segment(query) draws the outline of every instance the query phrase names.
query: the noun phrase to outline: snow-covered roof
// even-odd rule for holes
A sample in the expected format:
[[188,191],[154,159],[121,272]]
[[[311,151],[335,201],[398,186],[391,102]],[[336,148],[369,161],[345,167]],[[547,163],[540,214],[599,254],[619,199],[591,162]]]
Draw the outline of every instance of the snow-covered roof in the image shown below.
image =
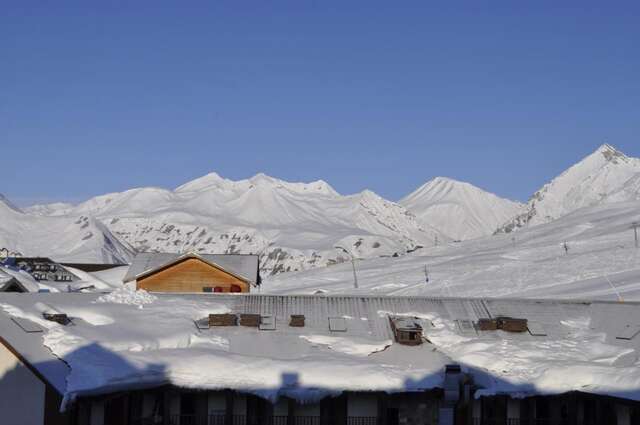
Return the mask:
[[161,253],[143,252],[136,255],[127,273],[124,278],[124,282],[129,282],[135,280],[140,276],[166,266],[184,257],[194,256],[216,265],[225,270],[244,279],[253,284],[258,283],[258,255],[230,254],[209,254],[189,253],[185,254],[173,253]]
[[[40,327],[35,323],[27,319],[22,319],[16,316],[13,317],[9,314],[0,314],[0,338],[10,345],[31,366],[35,369],[42,378],[56,390],[59,394],[64,395],[66,390],[66,378],[70,371],[67,365],[52,353],[43,343],[44,328]],[[26,295],[13,293],[15,294],[3,294],[3,299],[15,297],[30,297]],[[37,331],[37,329],[42,329],[42,331]]]
[[[253,393],[272,399],[285,395],[305,401],[344,391],[416,391],[442,387],[445,364],[459,363],[482,389],[475,395],[504,394],[522,396],[580,391],[640,400],[640,303],[630,303],[488,299],[453,299],[358,296],[280,296],[255,294],[175,295],[152,295],[123,288],[108,295],[68,294],[0,295],[0,316],[25,318],[45,328],[38,346],[25,345],[24,350],[47,348],[70,366],[65,395],[70,397],[167,384],[196,389],[231,389]],[[195,323],[213,313],[251,313],[274,317],[276,330],[239,326],[209,328]],[[417,317],[429,342],[411,347],[394,343],[388,315]],[[500,316],[527,318],[531,332],[477,331],[472,324],[479,319]],[[74,325],[66,326],[43,320],[34,303],[41,302],[71,317]],[[0,336],[9,331],[16,333],[12,338],[33,340],[33,335],[17,332],[19,328],[0,326]],[[305,314],[305,327],[289,327],[289,315]],[[329,318],[342,318],[344,326],[331,331]],[[298,384],[293,388],[284,377],[296,375]]]
[[38,283],[30,274],[25,271],[21,270],[8,266],[4,267],[0,265],[0,282],[2,285],[7,284],[11,281],[15,281],[27,292],[38,292],[40,288]]

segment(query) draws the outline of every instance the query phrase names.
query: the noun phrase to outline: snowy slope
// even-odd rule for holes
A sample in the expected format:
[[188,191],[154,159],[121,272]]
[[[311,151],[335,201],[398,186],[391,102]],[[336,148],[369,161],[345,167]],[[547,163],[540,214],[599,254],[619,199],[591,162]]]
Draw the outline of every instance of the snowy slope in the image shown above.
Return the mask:
[[399,202],[424,222],[429,224],[455,240],[466,240],[493,234],[496,230],[508,220],[524,211],[524,206],[520,203],[498,197],[468,183],[442,177],[437,177],[422,186]]
[[[263,284],[262,291],[274,293],[311,293],[322,291],[330,294],[349,293],[404,295],[553,298],[618,299],[617,291],[624,300],[640,300],[640,249],[634,248],[634,236],[630,226],[634,221],[640,221],[640,201],[615,203],[583,208],[550,223],[524,228],[517,233],[496,235],[458,243],[426,248],[401,258],[389,258],[373,259],[357,262],[359,290],[354,289],[351,264],[342,264],[319,269],[268,277]],[[428,284],[425,278],[425,266],[429,277]],[[562,247],[567,242],[568,254]]]
[[549,222],[571,212],[584,207],[596,205],[604,203],[640,200],[640,159],[628,157],[610,145],[604,144],[593,153],[568,169],[543,187],[533,195],[529,201],[525,212],[506,222],[500,231],[509,232],[527,225],[534,225]]
[[[335,246],[344,247],[358,257],[367,258],[381,256],[401,255],[418,247],[433,245],[436,238],[445,243],[448,238],[426,224],[420,222],[402,206],[386,200],[369,191],[347,196],[340,195],[325,182],[291,183],[260,174],[246,180],[232,181],[213,173],[184,184],[173,191],[159,188],[141,188],[95,197],[64,212],[65,216],[90,216],[99,219],[115,234],[139,250],[182,252],[189,250],[213,253],[256,253],[262,255],[261,266],[265,274],[321,266],[347,260],[347,255]],[[50,211],[57,215],[61,209],[41,207],[31,209],[35,214]]]
[[5,247],[13,252],[19,252],[26,256],[47,256],[59,261],[69,260],[87,262],[125,262],[129,260],[132,254],[131,249],[124,245],[100,222],[85,216],[43,217],[26,214],[0,199],[0,248]]

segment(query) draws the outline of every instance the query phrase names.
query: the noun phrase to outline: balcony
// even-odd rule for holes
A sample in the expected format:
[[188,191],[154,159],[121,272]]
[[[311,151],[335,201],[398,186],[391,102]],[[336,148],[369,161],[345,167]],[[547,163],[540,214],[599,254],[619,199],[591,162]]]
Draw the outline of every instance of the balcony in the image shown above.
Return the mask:
[[530,419],[525,418],[523,419],[512,418],[508,419],[491,419],[473,418],[473,425],[569,425],[569,420],[544,418]]
[[[321,420],[320,416],[274,416],[260,417],[241,415],[234,415],[230,417],[223,415],[170,415],[169,422],[170,425],[321,425]],[[346,417],[345,425],[378,425],[378,417]],[[152,418],[141,418],[130,422],[134,425],[158,425],[163,423],[161,419],[156,420]]]

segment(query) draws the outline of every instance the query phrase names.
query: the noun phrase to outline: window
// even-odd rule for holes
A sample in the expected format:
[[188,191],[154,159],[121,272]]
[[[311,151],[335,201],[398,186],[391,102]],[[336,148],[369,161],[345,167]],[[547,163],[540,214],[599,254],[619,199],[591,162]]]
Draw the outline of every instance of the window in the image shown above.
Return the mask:
[[203,286],[202,291],[206,293],[211,293],[213,292],[213,288],[211,287],[204,287]]
[[217,293],[221,293],[223,292],[223,288],[221,287],[214,287],[214,288],[213,292]]
[[230,292],[234,293],[238,293],[243,291],[242,290],[240,286],[238,285],[232,284],[230,288]]

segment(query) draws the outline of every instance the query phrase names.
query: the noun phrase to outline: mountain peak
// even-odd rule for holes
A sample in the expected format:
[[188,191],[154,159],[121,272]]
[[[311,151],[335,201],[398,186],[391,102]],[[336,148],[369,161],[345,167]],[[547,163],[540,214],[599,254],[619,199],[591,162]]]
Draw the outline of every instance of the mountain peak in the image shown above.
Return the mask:
[[474,238],[490,234],[506,220],[519,213],[523,206],[519,203],[504,199],[468,183],[445,177],[435,177],[398,202],[425,223],[437,228],[452,238],[457,240]]
[[527,211],[515,217],[506,223],[500,230],[508,232],[527,225],[541,224],[556,219],[581,208],[597,205],[608,202],[630,201],[640,199],[640,187],[636,183],[640,175],[640,159],[628,157],[611,145],[605,143],[599,147],[592,153],[553,179],[532,195],[528,203]]
[[617,160],[625,161],[629,159],[626,155],[611,145],[605,143],[598,148],[593,154],[599,154],[603,156],[607,162],[611,162],[616,163]]
[[175,191],[178,192],[197,191],[205,189],[212,187],[216,187],[227,180],[225,179],[215,172],[211,172],[203,176],[190,181],[176,188]]

